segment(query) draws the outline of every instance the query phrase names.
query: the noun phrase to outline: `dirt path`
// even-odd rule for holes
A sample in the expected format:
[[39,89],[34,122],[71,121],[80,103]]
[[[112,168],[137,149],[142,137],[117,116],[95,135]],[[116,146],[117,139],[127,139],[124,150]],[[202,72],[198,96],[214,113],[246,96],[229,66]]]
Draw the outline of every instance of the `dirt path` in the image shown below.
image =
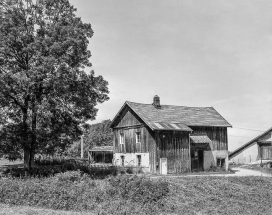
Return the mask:
[[188,177],[225,177],[236,177],[251,176],[268,177],[272,177],[272,174],[263,173],[263,172],[255,170],[251,170],[243,168],[238,167],[236,168],[230,168],[235,172],[232,174],[221,174],[223,173],[218,174],[214,173],[210,174],[197,174],[179,175],[169,175],[164,176],[162,175],[156,176],[152,176],[149,178],[154,178],[167,177],[171,178]]
[[243,168],[238,168],[238,167],[236,168],[232,168],[233,172],[234,170],[235,172],[234,176],[259,176],[268,177],[272,177],[272,175],[270,174],[264,173],[260,171],[255,170],[251,170]]
[[87,213],[80,212],[62,211],[46,209],[32,207],[22,206],[11,206],[4,204],[0,204],[0,215],[91,215],[94,213],[86,212]]

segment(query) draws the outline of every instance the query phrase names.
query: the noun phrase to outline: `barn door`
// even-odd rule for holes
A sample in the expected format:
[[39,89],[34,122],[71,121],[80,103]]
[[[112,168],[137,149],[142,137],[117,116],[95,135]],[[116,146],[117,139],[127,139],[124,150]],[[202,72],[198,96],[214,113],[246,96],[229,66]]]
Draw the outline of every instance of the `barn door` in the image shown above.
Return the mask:
[[191,154],[191,167],[192,171],[202,171],[204,170],[203,166],[204,162],[204,151],[199,149],[192,149]]

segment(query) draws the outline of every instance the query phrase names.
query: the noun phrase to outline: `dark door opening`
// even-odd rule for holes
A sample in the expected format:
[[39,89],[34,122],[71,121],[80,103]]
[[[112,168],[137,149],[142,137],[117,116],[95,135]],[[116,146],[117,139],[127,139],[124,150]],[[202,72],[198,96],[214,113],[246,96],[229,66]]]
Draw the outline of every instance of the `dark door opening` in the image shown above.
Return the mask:
[[191,152],[191,167],[192,171],[204,171],[204,165],[203,167],[204,161],[204,150],[194,149],[192,149]]

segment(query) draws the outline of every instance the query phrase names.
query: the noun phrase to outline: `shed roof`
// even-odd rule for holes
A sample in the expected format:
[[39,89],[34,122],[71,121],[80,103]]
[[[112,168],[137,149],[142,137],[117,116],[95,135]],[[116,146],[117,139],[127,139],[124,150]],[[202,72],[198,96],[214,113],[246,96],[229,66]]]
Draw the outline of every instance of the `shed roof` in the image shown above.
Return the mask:
[[150,104],[145,104],[126,101],[122,108],[113,120],[111,127],[114,127],[116,121],[124,107],[127,105],[152,129],[157,129],[152,125],[155,123],[183,124],[185,126],[201,126],[224,127],[232,127],[213,107],[189,107],[183,106],[165,105],[161,105],[159,109]]
[[94,147],[88,151],[113,151],[113,146],[97,146],[99,147]]
[[191,143],[197,143],[195,144],[200,143],[212,143],[212,141],[205,135],[197,135],[193,136],[191,135],[190,137]]

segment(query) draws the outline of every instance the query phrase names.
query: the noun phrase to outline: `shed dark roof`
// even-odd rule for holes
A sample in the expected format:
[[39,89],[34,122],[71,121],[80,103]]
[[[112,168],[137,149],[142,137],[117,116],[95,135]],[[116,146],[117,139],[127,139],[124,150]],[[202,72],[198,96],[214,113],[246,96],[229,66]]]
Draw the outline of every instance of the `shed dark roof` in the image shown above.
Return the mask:
[[94,147],[88,151],[113,151],[113,146],[101,146],[97,147]]
[[[146,124],[152,128],[152,123],[180,123],[187,126],[203,126],[226,127],[232,127],[213,107],[189,107],[183,106],[163,105],[159,108],[154,107],[152,104],[145,104],[126,101],[125,105],[127,104]],[[115,118],[112,122],[114,123]]]

